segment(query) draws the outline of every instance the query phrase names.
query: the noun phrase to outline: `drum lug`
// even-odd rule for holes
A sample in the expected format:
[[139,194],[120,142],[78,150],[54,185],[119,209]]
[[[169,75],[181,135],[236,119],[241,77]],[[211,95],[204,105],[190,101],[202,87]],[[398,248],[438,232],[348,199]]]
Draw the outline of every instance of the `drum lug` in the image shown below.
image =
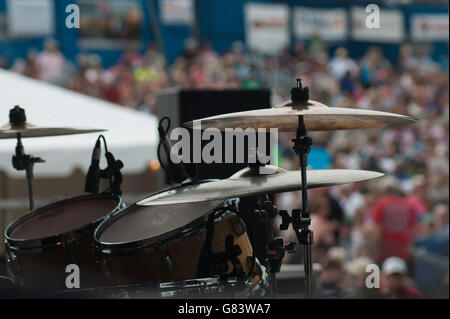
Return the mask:
[[102,272],[105,276],[111,276],[111,268],[107,260],[101,253],[101,249],[94,244],[92,244],[92,247],[93,253],[95,256],[96,263],[98,264]]
[[102,271],[105,276],[110,277],[112,273],[111,270],[111,269],[107,260],[103,258],[99,263]]
[[7,246],[6,245],[7,259],[7,263],[9,266],[9,268],[14,275],[16,280],[14,281],[22,282],[21,277],[22,273],[22,269],[19,261],[16,254]]
[[163,253],[162,257],[162,261],[165,267],[169,274],[173,272],[174,266],[173,262],[169,255],[165,253]]
[[213,254],[213,259],[215,266],[216,271],[223,274],[223,270],[224,270],[226,266],[228,270],[228,262],[231,262],[233,268],[232,272],[235,276],[240,277],[244,275],[243,269],[242,265],[237,257],[242,254],[242,250],[240,246],[234,244],[234,238],[232,234],[228,234],[225,240],[225,250],[221,252]]

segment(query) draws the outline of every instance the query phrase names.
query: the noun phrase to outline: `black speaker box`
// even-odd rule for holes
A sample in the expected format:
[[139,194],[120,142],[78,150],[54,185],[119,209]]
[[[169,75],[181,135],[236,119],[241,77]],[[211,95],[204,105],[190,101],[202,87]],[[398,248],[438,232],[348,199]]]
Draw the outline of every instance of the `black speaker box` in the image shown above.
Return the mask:
[[[244,90],[186,90],[172,89],[158,94],[155,113],[159,118],[166,116],[170,118],[171,122],[171,129],[182,126],[183,123],[194,120],[216,115],[266,108],[270,108],[270,90],[266,89]],[[197,169],[197,178],[202,179],[218,178],[220,179],[227,178],[239,170],[247,166],[246,162],[237,164],[235,159],[232,163],[225,163],[225,159],[220,163],[212,163],[208,164],[203,162],[195,164],[189,164],[185,165],[188,171],[193,174]],[[267,134],[266,142],[267,140],[266,150],[269,150],[269,134]],[[247,159],[247,140],[245,146],[245,154],[244,158]],[[192,143],[192,130],[189,130],[191,138],[191,151],[193,150]],[[225,143],[223,142],[223,158],[225,154]],[[209,141],[202,141],[202,147],[207,144]],[[222,142],[225,136],[222,132]]]
[[[168,116],[171,120],[171,129],[179,127],[186,122],[207,117],[221,114],[267,108],[270,108],[271,95],[270,90],[266,89],[248,90],[183,90],[173,89],[160,93],[158,96],[156,108],[156,115],[159,117]],[[254,254],[263,264],[265,262],[266,240],[265,225],[260,218],[253,213],[256,202],[256,197],[247,197],[240,200],[240,217],[244,220],[247,225],[251,242],[252,242]],[[186,169],[193,175],[197,166],[197,175],[198,179],[222,179],[227,178],[243,168],[247,167],[246,163],[202,163],[194,165],[190,164],[186,165]],[[266,150],[269,150],[269,144],[270,142],[269,133],[266,133]],[[202,148],[208,142],[202,141]],[[247,160],[247,151],[243,157]],[[192,143],[192,130],[190,130],[191,141]],[[248,145],[246,140],[245,145],[246,150]]]

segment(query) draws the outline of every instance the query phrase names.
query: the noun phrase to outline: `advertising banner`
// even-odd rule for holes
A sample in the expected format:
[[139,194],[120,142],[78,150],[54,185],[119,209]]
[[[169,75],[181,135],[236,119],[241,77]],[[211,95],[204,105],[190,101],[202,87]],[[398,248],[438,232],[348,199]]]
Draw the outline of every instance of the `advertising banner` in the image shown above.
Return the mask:
[[345,9],[323,9],[303,7],[295,7],[293,16],[294,32],[296,39],[308,39],[315,35],[319,36],[321,40],[330,41],[342,41],[347,39],[347,17]]
[[448,41],[449,35],[449,18],[448,14],[416,14],[411,17],[411,38],[416,41]]
[[49,0],[7,0],[7,13],[8,35],[14,37],[43,36],[48,36],[53,35],[55,27],[53,1]]
[[244,8],[246,39],[248,47],[252,50],[266,54],[277,54],[290,44],[289,24],[289,11],[288,6],[279,4],[267,4],[247,3]]

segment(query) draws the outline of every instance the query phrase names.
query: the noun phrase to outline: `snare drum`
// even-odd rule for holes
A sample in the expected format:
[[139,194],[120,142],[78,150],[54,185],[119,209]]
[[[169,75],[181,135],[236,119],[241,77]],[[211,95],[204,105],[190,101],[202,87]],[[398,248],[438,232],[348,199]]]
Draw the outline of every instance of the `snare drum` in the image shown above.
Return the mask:
[[126,207],[119,196],[88,195],[82,195],[53,203],[47,206],[33,210],[20,218],[8,226],[5,233],[6,239],[6,249],[8,256],[8,267],[14,275],[17,284],[28,290],[43,292],[49,292],[57,290],[67,289],[66,280],[70,273],[66,273],[66,267],[70,264],[76,264],[79,269],[80,288],[97,286],[103,284],[102,271],[96,263],[96,256],[94,252],[93,231],[108,215]]
[[[236,213],[237,199],[231,200],[148,206],[141,206],[134,204],[106,219],[96,230],[94,236],[100,261],[106,275],[110,277],[110,284],[115,285],[139,283],[153,283],[219,276],[234,276],[244,280],[248,278],[254,267],[255,263],[252,246],[248,237],[245,224]],[[172,190],[167,190],[149,197],[157,195]]]

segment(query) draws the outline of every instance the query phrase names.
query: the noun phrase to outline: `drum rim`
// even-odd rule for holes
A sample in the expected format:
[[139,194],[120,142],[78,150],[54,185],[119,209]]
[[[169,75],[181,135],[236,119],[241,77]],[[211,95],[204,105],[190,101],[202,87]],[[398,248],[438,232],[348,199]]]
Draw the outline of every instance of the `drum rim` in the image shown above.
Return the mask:
[[[239,200],[237,199],[233,199],[217,200],[221,202],[212,209],[187,224],[174,229],[157,236],[148,237],[142,240],[137,240],[125,242],[109,243],[100,241],[100,237],[104,230],[121,216],[123,216],[124,212],[136,206],[138,202],[144,199],[158,194],[190,185],[194,183],[185,183],[166,188],[162,190],[139,199],[129,206],[115,213],[110,215],[103,221],[97,227],[94,233],[94,240],[97,250],[104,254],[111,255],[115,255],[130,254],[138,250],[147,248],[155,245],[156,243],[161,248],[165,247],[166,243],[171,242],[179,238],[191,237],[206,228],[206,222],[209,215],[221,209],[228,210],[227,205],[231,200]],[[213,181],[217,181],[217,179],[207,179],[199,181],[195,183],[205,183]]]
[[[29,248],[45,248],[57,245],[57,246],[62,245],[69,239],[71,234],[75,236],[84,232],[94,227],[95,228],[108,216],[113,213],[126,207],[122,199],[119,195],[111,194],[106,195],[102,194],[84,194],[63,199],[35,209],[26,213],[26,214],[22,216],[8,225],[5,231],[5,240],[10,249]],[[13,231],[24,222],[34,217],[44,210],[46,211],[50,208],[57,206],[62,203],[66,202],[79,201],[89,199],[93,199],[95,198],[113,199],[117,201],[117,205],[109,212],[105,215],[78,228],[70,230],[64,233],[39,238],[29,239],[23,239],[13,238],[10,236]]]

